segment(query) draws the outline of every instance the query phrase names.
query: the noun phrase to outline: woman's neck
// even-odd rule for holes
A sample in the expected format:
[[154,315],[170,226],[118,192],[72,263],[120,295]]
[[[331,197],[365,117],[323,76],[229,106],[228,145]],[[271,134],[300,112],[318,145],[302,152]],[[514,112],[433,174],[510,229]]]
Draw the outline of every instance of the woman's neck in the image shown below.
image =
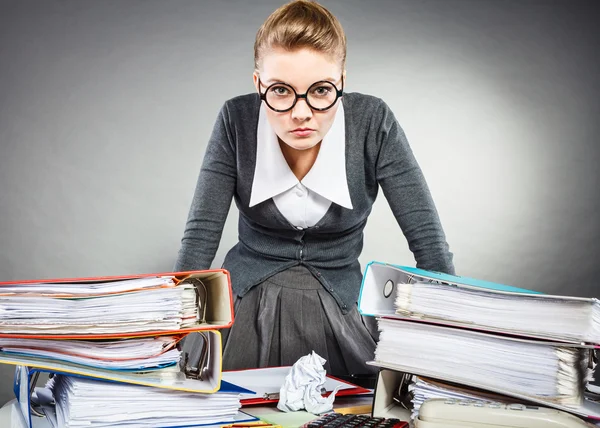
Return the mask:
[[300,182],[308,173],[314,164],[319,153],[321,142],[314,146],[305,150],[297,150],[286,144],[279,139],[279,144],[284,157],[286,160],[290,168]]

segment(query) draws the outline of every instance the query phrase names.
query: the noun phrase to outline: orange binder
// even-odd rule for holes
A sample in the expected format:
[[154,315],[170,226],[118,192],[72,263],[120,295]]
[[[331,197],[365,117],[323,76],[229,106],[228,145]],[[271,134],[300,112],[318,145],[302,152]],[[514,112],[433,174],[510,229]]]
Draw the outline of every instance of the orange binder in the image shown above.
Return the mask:
[[[35,280],[0,282],[0,297],[16,296],[16,292],[9,292],[20,285],[43,284],[57,285],[62,284],[74,284],[91,285],[104,282],[157,277],[172,277],[176,287],[184,282],[193,284],[196,292],[196,301],[200,314],[199,319],[184,328],[146,331],[140,330],[121,331],[116,333],[39,333],[7,332],[0,320],[0,337],[20,338],[59,339],[94,339],[127,338],[169,335],[182,335],[196,331],[209,330],[217,330],[231,327],[234,321],[233,300],[230,273],[223,269],[205,270],[114,276],[75,278],[66,278]],[[90,297],[85,295],[56,294],[51,297],[73,300],[83,297]],[[140,291],[133,289],[123,293],[100,293],[101,297],[112,296]],[[49,296],[39,292],[20,296],[29,297]],[[168,288],[163,286],[152,289]],[[4,303],[0,302],[0,308]]]

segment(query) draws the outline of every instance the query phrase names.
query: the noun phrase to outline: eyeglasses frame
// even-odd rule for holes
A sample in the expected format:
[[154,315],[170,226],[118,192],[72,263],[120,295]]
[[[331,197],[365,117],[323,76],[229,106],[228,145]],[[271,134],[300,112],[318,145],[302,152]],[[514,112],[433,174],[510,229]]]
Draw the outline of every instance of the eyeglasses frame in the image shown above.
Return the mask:
[[[282,113],[290,111],[295,107],[299,99],[304,99],[307,104],[312,110],[321,111],[326,111],[330,109],[335,105],[339,98],[343,96],[344,84],[344,77],[342,74],[341,79],[342,84],[341,89],[338,89],[336,85],[330,81],[324,80],[317,81],[310,85],[306,92],[303,94],[298,94],[292,86],[283,82],[277,82],[273,83],[267,87],[264,93],[260,92],[259,88],[260,99],[272,110],[279,113]],[[327,83],[332,85],[336,91],[336,98],[331,105],[325,108],[317,108],[312,106],[308,100],[307,95],[312,87],[321,83]],[[276,109],[271,106],[266,99],[266,94],[268,93],[269,89],[277,85],[285,85],[293,90],[295,97],[292,106],[286,109]],[[258,81],[259,87],[264,86],[261,81],[259,76]]]

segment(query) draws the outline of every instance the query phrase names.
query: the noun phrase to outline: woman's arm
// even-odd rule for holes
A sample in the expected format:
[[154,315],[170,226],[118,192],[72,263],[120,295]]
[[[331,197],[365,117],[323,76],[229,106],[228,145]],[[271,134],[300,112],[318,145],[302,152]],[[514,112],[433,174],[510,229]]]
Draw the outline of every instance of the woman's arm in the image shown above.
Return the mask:
[[454,274],[453,256],[449,249],[441,223],[427,184],[422,172],[415,158],[404,133],[389,107],[382,101],[382,108],[378,111],[382,118],[378,131],[379,151],[377,162],[377,179],[396,219],[408,243],[409,248],[413,253],[418,267],[423,269]]
[[209,269],[217,251],[226,219],[229,211],[236,184],[237,174],[234,140],[229,127],[229,113],[225,104],[218,116],[211,135],[203,161],[189,213],[174,270],[179,271]]

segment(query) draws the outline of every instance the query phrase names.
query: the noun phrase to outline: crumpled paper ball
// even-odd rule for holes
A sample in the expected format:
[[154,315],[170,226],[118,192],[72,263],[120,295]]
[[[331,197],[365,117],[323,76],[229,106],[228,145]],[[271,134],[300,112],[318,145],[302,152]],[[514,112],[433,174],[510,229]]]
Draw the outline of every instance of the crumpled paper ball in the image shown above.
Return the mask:
[[339,389],[339,385],[327,398],[322,396],[321,390],[326,380],[326,371],[323,366],[326,360],[321,357],[313,351],[311,354],[301,357],[292,367],[285,379],[284,383],[280,389],[280,396],[277,408],[283,412],[295,411],[304,409],[308,412],[318,415],[332,410],[335,396]]

